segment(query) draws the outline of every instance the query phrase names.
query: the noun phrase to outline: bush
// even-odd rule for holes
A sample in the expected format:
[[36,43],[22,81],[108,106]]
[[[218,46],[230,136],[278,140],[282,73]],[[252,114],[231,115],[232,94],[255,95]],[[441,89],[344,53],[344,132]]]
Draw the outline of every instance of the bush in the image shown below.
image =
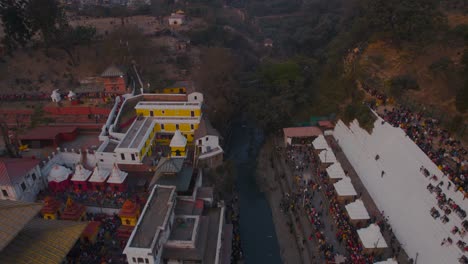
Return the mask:
[[409,75],[402,75],[395,77],[390,80],[390,92],[389,90],[390,95],[396,98],[401,98],[401,97],[405,91],[410,90],[418,90],[419,86],[416,79],[415,79]]
[[374,127],[374,123],[376,119],[376,117],[370,110],[367,106],[361,103],[354,103],[347,105],[345,109],[343,114],[342,119],[345,124],[349,124],[351,122],[356,118],[359,123],[360,127],[366,130],[367,132],[372,133],[372,131]]
[[450,58],[446,57],[443,57],[435,61],[429,66],[429,70],[430,70],[433,72],[447,72],[453,63],[453,62]]

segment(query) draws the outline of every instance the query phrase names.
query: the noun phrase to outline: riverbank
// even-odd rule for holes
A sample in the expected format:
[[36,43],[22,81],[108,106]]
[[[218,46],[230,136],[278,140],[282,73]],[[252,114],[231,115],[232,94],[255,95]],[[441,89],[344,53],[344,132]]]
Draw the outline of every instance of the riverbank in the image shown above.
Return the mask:
[[302,244],[303,239],[292,218],[292,217],[289,213],[285,214],[280,207],[280,203],[284,193],[280,181],[280,176],[273,167],[273,158],[272,154],[275,150],[275,149],[272,139],[268,139],[262,147],[257,158],[256,180],[260,191],[264,193],[270,206],[272,212],[272,216],[280,249],[280,255],[283,263],[287,264],[288,263],[294,264],[299,263],[305,263],[304,260],[305,250]]

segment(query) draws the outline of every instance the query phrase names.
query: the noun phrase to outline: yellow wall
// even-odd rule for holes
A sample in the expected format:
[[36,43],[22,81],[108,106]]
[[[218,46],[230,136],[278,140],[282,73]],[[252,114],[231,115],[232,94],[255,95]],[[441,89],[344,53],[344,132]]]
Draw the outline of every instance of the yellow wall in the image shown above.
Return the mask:
[[180,151],[180,156],[185,156],[186,154],[185,147],[171,147],[171,155],[172,157],[176,157],[177,156],[176,153],[178,151]]
[[194,114],[194,117],[199,117],[201,114],[201,109],[168,109],[162,110],[156,109],[152,110],[148,109],[136,109],[137,116],[138,115],[142,115],[146,117],[147,117],[151,116],[149,111],[153,111],[153,116],[156,117],[191,117],[191,113],[193,110]]
[[[136,226],[138,218],[136,217],[120,217],[121,219],[122,225],[129,226]],[[126,220],[129,220],[129,224],[128,225]]]
[[182,89],[182,93],[185,94],[186,92],[186,88],[184,87],[176,87],[174,88],[165,88],[163,89],[163,93],[168,94],[181,94],[180,89]]
[[46,219],[53,219],[53,220],[57,219],[57,215],[55,214],[48,213],[44,213],[43,218]]

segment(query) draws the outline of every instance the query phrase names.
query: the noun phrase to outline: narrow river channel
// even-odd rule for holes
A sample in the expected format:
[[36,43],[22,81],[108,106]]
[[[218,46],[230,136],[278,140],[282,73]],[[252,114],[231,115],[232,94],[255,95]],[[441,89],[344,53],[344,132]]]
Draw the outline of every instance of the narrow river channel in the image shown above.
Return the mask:
[[240,205],[240,235],[246,264],[258,264],[265,263],[272,264],[281,263],[279,248],[271,211],[267,200],[265,196],[259,189],[255,181],[256,158],[263,141],[263,134],[252,125],[242,121],[233,123],[230,138],[227,158],[234,161]]

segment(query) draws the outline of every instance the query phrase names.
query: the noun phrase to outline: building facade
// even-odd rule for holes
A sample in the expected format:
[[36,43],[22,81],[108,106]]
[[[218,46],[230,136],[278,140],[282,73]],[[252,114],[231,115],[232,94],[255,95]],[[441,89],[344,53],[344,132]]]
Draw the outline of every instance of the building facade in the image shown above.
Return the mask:
[[39,161],[34,159],[20,158],[15,159],[0,159],[0,199],[7,200],[23,200],[21,201],[31,202],[35,201],[36,197],[40,190],[44,189],[47,185],[47,179],[43,179],[39,166]]

